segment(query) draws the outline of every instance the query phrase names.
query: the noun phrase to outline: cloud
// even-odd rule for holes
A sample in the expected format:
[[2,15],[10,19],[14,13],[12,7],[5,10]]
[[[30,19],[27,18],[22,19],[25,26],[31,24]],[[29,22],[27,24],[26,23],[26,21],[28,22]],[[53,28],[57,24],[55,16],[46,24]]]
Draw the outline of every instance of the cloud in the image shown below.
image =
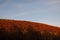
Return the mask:
[[50,0],[52,1],[48,1],[48,5],[51,5],[60,4],[60,0]]

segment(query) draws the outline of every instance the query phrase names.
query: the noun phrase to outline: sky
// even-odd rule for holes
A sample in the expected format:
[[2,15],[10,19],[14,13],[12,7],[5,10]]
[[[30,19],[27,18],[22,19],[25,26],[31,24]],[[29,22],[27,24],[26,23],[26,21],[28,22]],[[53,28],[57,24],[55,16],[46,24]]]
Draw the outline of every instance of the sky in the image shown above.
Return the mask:
[[0,20],[1,18],[4,19],[9,19],[22,20],[31,21],[35,22],[44,23],[51,25],[58,26],[60,27],[60,0],[0,0]]

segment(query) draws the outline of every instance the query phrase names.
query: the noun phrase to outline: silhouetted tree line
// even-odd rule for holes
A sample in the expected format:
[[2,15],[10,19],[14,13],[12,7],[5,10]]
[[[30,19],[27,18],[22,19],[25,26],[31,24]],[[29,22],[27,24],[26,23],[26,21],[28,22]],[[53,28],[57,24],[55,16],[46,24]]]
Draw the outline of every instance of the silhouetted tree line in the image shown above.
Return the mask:
[[29,24],[29,26],[26,31],[28,32],[23,33],[22,30],[22,28],[20,28],[14,25],[14,26],[10,28],[11,32],[4,31],[6,30],[5,29],[4,27],[1,27],[0,32],[0,40],[60,40],[60,34],[57,35],[57,36],[52,33],[48,32],[46,31],[48,30],[44,30],[43,33],[33,30],[31,26]]

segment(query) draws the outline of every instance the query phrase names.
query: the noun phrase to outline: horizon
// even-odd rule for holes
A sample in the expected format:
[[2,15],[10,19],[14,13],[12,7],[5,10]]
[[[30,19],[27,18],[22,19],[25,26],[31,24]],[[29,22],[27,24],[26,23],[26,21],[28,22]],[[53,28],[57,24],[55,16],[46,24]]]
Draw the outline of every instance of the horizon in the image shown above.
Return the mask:
[[7,19],[18,20],[22,20],[35,22],[48,24],[51,25],[60,27],[60,10],[59,12],[60,8],[60,0],[0,0],[0,19]]

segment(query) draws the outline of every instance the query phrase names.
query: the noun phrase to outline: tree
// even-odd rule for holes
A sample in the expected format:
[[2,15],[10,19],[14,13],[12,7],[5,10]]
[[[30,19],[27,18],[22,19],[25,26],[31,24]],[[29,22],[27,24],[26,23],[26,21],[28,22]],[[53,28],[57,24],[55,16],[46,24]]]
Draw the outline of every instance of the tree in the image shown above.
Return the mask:
[[59,35],[54,35],[53,38],[55,40],[60,40],[60,33],[57,34]]
[[50,34],[51,33],[46,30],[43,30],[43,34],[41,34],[41,40],[53,40],[52,35]]
[[12,40],[22,40],[23,38],[23,33],[21,27],[18,27],[15,25],[10,28],[11,32],[9,34],[9,38],[7,39]]
[[24,35],[24,40],[39,40],[39,32],[35,31],[32,27],[32,26],[29,25],[27,29],[27,31]]
[[6,40],[7,38],[7,31],[5,30],[5,26],[4,28],[2,24],[0,27],[0,40]]

